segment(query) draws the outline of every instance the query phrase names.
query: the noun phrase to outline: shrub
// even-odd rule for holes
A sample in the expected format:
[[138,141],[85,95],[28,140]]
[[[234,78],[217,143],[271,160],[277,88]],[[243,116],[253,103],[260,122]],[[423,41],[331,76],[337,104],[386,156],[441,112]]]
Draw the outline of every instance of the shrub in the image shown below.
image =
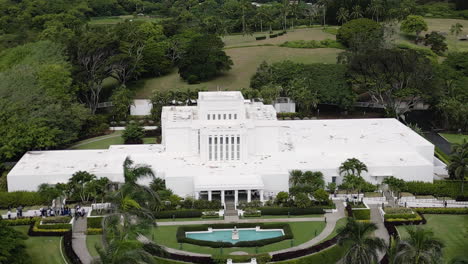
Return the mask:
[[425,214],[468,214],[468,208],[416,208],[415,210],[420,213]]
[[407,224],[411,223],[412,224],[420,224],[423,219],[419,214],[415,214],[414,213],[413,218],[387,218],[386,217],[385,222],[390,222],[396,225]]
[[468,201],[468,196],[458,196],[454,199],[457,201]]
[[44,205],[48,203],[47,197],[42,197],[39,193],[35,192],[19,191],[14,192],[0,192],[0,208],[3,209],[11,208],[15,208],[21,205],[22,206]]
[[263,207],[258,210],[260,210],[262,215],[298,215],[317,214],[324,214],[324,212],[323,208],[304,208],[284,207]]
[[256,38],[256,40],[262,40],[266,39],[266,36],[259,36],[254,38]]
[[384,216],[385,220],[390,219],[413,219],[417,217],[417,215],[412,213],[408,213],[410,214],[385,214]]
[[[290,224],[281,224],[259,223],[231,223],[227,224],[198,225],[190,226],[180,226],[177,231],[176,235],[178,243],[186,243],[217,248],[224,247],[222,248],[231,247],[259,247],[285,240],[293,238],[293,234],[289,225]],[[234,244],[227,242],[221,242],[200,240],[188,238],[186,236],[186,232],[197,231],[207,231],[209,227],[216,229],[221,229],[232,228],[235,226],[238,228],[253,228],[258,226],[262,229],[283,229],[285,235],[283,236],[267,239],[258,240],[252,241],[241,241]]]
[[270,34],[269,37],[271,38],[275,38],[279,35],[275,34]]
[[219,212],[217,211],[206,211],[208,212],[203,212],[202,218],[219,218]]
[[144,131],[143,127],[136,123],[132,123],[128,125],[127,125],[123,133],[122,134],[122,138],[124,139],[124,143],[127,144],[141,144],[143,143]]
[[52,224],[40,224],[40,220],[39,222],[38,220],[39,224],[37,225],[36,225],[38,229],[43,229],[47,230],[56,229],[63,229],[68,230],[72,228],[71,224],[62,223]]
[[357,210],[353,210],[353,215],[356,220],[370,220],[370,209],[361,209]]
[[157,217],[155,217],[159,219],[172,218],[192,218],[201,217],[202,215],[202,211],[200,210],[173,210],[169,211],[162,211],[157,213]]
[[246,209],[248,210],[244,211],[243,216],[246,217],[259,217],[261,216],[261,212],[255,209]]
[[409,214],[413,213],[413,210],[409,208],[398,207],[392,208],[394,207],[388,207],[384,209],[384,212],[387,214]]
[[298,48],[308,48],[312,49],[319,48],[333,48],[342,49],[345,47],[340,43],[335,40],[327,39],[325,40],[318,41],[314,40],[306,41],[302,40],[292,41],[287,41],[280,45],[281,47]]
[[249,202],[240,202],[238,207],[242,209],[247,208],[258,208],[262,207],[262,202],[257,200]]
[[98,228],[102,228],[102,223],[103,217],[88,217],[87,220],[87,228],[94,228],[94,229]]

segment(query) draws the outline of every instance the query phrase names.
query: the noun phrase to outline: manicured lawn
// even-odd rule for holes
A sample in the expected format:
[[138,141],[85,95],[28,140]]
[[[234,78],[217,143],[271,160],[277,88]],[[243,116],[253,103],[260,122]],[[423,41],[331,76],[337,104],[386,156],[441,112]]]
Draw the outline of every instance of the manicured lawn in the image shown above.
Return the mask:
[[87,247],[90,254],[90,255],[94,257],[99,255],[98,254],[95,246],[98,245],[98,246],[102,246],[102,236],[100,235],[87,235],[86,240]]
[[440,133],[440,135],[446,139],[448,141],[453,144],[456,143],[461,144],[465,138],[466,141],[468,141],[468,135],[454,134]]
[[136,92],[136,98],[150,98],[153,90],[192,89],[196,89],[217,90],[218,86],[220,90],[237,90],[249,87],[251,78],[255,73],[259,65],[264,61],[269,63],[289,60],[300,63],[336,63],[336,57],[342,50],[329,48],[317,49],[301,49],[272,46],[256,46],[250,47],[227,49],[226,52],[231,58],[234,64],[231,70],[220,76],[212,80],[198,84],[190,85],[182,80],[176,70],[169,74],[161,77],[144,79],[132,85],[136,85],[139,87],[132,87]]
[[[115,145],[124,144],[124,139],[120,136],[122,132],[121,131],[117,131],[107,135],[88,139],[78,142],[73,146],[69,149],[108,149],[110,145]],[[156,138],[150,137],[146,138],[143,138],[144,144],[155,144],[156,142]]]
[[[434,232],[435,236],[441,240],[445,245],[443,252],[445,261],[448,261],[457,256],[467,258],[468,256],[467,246],[468,240],[468,215],[435,215],[425,214],[424,216],[427,220],[427,224],[420,227],[430,229]],[[403,240],[407,236],[406,227],[404,226],[400,226],[397,228]]]
[[[422,32],[421,35],[422,36],[433,31],[435,31],[447,33],[446,38],[446,42],[448,46],[449,51],[468,51],[468,41],[459,41],[456,36],[450,34],[451,25],[458,23],[462,24],[464,28],[464,32],[461,34],[467,34],[468,20],[454,19],[445,19],[425,18],[429,30],[426,32]],[[409,39],[413,36],[408,36],[404,33],[400,33],[399,29],[400,25],[398,24],[395,28],[396,32],[395,37],[396,43],[404,43],[415,44]],[[426,47],[422,43],[419,47]]]
[[[295,246],[303,243],[311,239],[320,233],[325,226],[325,222],[298,222],[296,223],[289,223],[291,227],[294,237],[293,245]],[[178,226],[162,226],[155,228],[153,232],[155,241],[159,244],[180,250],[180,246],[176,238],[176,233]],[[203,247],[190,244],[183,244],[182,250],[208,254],[221,254],[221,249],[216,249],[208,247]],[[278,250],[291,247],[291,239],[283,241],[258,248],[258,253],[267,252]],[[253,248],[226,248],[222,249],[222,253],[225,254],[236,251],[241,251],[253,254],[256,253],[254,246]]]
[[[26,247],[26,251],[30,256],[33,263],[61,264],[67,263],[62,256],[61,251],[61,237],[30,237],[25,241]],[[27,235],[27,233],[29,226],[15,226],[13,228]]]
[[347,218],[346,217],[338,220],[334,229],[331,234],[321,241],[325,241],[331,239],[337,235],[338,234],[337,232],[339,228],[345,226],[347,222]]

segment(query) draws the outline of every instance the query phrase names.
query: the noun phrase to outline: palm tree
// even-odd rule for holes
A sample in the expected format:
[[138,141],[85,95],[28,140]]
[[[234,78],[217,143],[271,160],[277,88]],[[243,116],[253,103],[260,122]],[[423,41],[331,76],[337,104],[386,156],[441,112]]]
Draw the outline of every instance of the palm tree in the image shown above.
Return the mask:
[[298,186],[304,184],[303,176],[303,172],[300,170],[293,170],[289,172],[290,179],[289,180],[291,186]]
[[378,252],[385,249],[385,243],[383,239],[372,236],[377,227],[375,223],[362,222],[358,222],[351,218],[349,218],[346,226],[339,228],[337,233],[341,234],[338,240],[338,244],[341,246],[345,244],[350,245],[350,246],[343,259],[343,263],[369,264],[378,262]]
[[330,2],[330,0],[318,0],[317,3],[322,9],[323,15],[323,26],[325,26],[326,22],[326,14],[327,8]]
[[356,5],[352,8],[351,17],[353,17],[355,19],[363,17],[363,12],[361,6],[357,5]]
[[361,176],[362,171],[368,172],[367,166],[362,162],[356,158],[350,158],[343,162],[339,168],[340,175],[341,174],[345,173],[345,175],[354,174],[358,176]]
[[383,12],[383,4],[381,0],[372,0],[367,9],[368,13],[372,14],[372,18],[373,20],[375,16],[376,17],[376,21],[379,22],[379,17]]
[[407,228],[407,230],[409,237],[401,241],[401,248],[397,254],[396,258],[399,263],[422,264],[427,264],[436,263],[441,260],[442,254],[443,243],[436,238],[431,230],[424,229],[420,227],[416,228]]
[[343,24],[347,22],[349,18],[349,11],[345,8],[341,7],[338,11],[337,16],[337,20]]
[[463,30],[463,25],[459,23],[455,23],[457,24],[452,25],[450,31],[452,35],[455,34],[458,38],[458,36]]
[[392,236],[391,235],[389,245],[386,250],[386,254],[388,259],[388,264],[399,264],[397,258],[399,251],[401,248],[401,240]]
[[448,167],[449,172],[451,172],[456,179],[461,180],[462,184],[461,185],[461,195],[464,191],[464,185],[465,177],[468,176],[468,143],[465,138],[461,144],[454,144],[452,153],[450,157],[450,163]]
[[283,1],[280,7],[282,19],[283,19],[283,30],[285,31],[287,28],[287,17],[290,11],[290,4],[289,0],[283,0]]

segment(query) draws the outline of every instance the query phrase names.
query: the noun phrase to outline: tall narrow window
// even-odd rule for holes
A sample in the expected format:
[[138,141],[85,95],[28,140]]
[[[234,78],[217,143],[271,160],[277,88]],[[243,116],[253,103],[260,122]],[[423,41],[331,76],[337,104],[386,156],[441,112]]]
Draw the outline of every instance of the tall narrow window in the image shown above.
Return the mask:
[[232,118],[232,114],[229,114],[228,117],[229,120],[233,119]]
[[198,154],[200,154],[200,138],[201,140],[200,135],[200,130],[198,130]]
[[212,151],[213,153],[212,148],[212,136],[209,136],[209,159],[211,162],[212,158],[212,153],[213,155]]
[[214,160],[218,160],[218,139],[215,135],[214,138]]
[[229,136],[226,136],[225,141],[226,145],[225,143],[226,148],[225,150],[226,156],[226,160],[230,160],[230,146],[229,141],[230,143]]
[[234,114],[234,119],[237,119],[237,114]]
[[231,136],[231,160],[234,160],[235,158],[235,152],[234,154],[235,148],[235,143],[234,138],[235,140],[234,136]]
[[207,117],[207,120],[210,120],[210,115],[208,113]]
[[226,120],[226,114],[223,114],[223,119]]
[[218,114],[218,120],[221,120],[221,114]]
[[219,138],[220,142],[220,160],[223,160],[223,151],[224,149],[223,138],[222,136]]
[[240,160],[240,136],[237,136],[237,158],[236,156],[237,160]]
[[216,116],[217,115],[213,114],[213,120],[216,120]]

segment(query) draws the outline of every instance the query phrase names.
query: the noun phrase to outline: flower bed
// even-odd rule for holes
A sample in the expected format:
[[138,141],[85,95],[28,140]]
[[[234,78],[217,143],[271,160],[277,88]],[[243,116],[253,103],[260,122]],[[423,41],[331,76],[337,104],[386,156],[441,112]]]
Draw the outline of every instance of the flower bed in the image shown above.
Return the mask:
[[219,218],[220,216],[219,217],[219,212],[217,211],[205,211],[207,212],[203,212],[202,218],[205,219],[215,218]]
[[253,209],[246,209],[243,214],[242,216],[245,217],[261,217],[261,211]]
[[157,217],[155,217],[159,219],[178,218],[190,218],[201,217],[203,211],[201,210],[172,210],[170,211],[161,211],[157,213]]
[[[241,247],[252,247],[263,246],[274,243],[293,238],[293,234],[289,225],[290,224],[280,224],[258,223],[231,223],[229,224],[218,224],[206,225],[184,226],[180,226],[177,231],[177,241],[180,243],[186,243],[193,244],[201,246],[206,246],[214,248]],[[235,225],[238,228],[254,228],[258,226],[262,229],[283,229],[285,235],[278,237],[273,238],[251,241],[241,241],[234,244],[227,242],[223,242],[207,241],[188,238],[186,236],[186,232],[201,231],[207,231],[209,227],[215,229],[219,229],[234,228]]]
[[71,219],[71,217],[65,216],[58,216],[56,217],[52,217],[42,218],[41,223],[42,224],[53,224],[66,223],[70,223]]
[[408,208],[391,208],[389,207],[384,209],[385,215],[384,213],[384,217],[385,221],[389,222],[393,222],[398,221],[396,222],[414,221],[418,221],[422,220],[421,216],[415,213],[412,209]]

